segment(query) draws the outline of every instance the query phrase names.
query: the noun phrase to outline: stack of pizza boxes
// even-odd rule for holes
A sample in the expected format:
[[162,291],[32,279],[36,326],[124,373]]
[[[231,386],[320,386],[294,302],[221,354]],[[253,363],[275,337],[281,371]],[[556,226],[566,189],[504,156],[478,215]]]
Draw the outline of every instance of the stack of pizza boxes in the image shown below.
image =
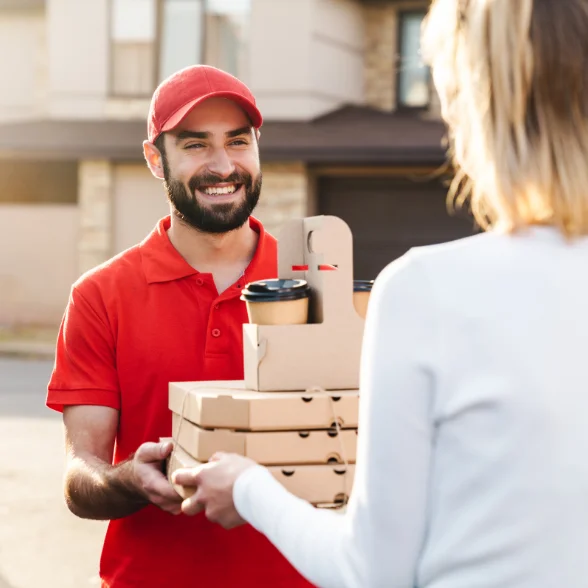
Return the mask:
[[[317,506],[333,508],[346,502],[353,483],[357,441],[360,354],[364,323],[353,302],[353,274],[352,235],[347,224],[337,217],[320,216],[289,221],[278,238],[278,257],[279,279],[304,280],[308,287],[308,318],[305,324],[244,324],[243,329],[244,357],[244,381],[172,382],[169,386],[169,407],[172,412],[174,449],[168,465],[168,475],[180,467],[191,467],[207,461],[218,451],[244,455],[267,467],[276,478],[294,494]],[[176,487],[180,494],[186,495],[188,489]]]

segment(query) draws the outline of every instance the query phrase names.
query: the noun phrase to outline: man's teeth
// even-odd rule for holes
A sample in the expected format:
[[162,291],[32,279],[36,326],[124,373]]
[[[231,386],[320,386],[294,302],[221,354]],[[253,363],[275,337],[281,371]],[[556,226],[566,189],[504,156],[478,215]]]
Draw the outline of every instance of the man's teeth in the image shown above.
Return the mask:
[[230,194],[234,193],[237,189],[235,185],[224,187],[208,187],[203,190],[206,194],[211,195],[215,195]]

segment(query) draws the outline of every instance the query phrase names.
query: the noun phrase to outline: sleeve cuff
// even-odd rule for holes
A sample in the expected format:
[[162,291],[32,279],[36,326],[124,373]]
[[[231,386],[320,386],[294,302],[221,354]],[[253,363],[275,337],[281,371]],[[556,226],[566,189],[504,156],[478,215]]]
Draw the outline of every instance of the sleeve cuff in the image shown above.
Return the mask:
[[46,406],[51,409],[62,413],[65,406],[82,405],[93,405],[109,407],[120,411],[120,399],[118,391],[90,389],[62,390],[49,389],[46,401]]

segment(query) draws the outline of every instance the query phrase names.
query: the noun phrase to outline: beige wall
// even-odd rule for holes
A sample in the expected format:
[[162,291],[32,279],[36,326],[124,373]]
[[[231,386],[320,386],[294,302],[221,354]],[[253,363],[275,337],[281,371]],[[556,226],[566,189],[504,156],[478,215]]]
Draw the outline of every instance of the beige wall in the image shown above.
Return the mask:
[[287,112],[291,112],[296,117],[306,117],[309,103],[307,75],[310,58],[310,36],[313,0],[296,0],[296,9],[292,10],[291,4],[273,0],[251,0],[251,31],[261,31],[263,34],[253,34],[249,40],[250,61],[249,66],[249,84],[258,101],[261,110],[267,119],[288,118]]
[[169,214],[169,208],[161,181],[154,178],[146,166],[141,164],[120,164],[114,166],[113,175],[113,196],[114,200],[113,211],[114,224],[113,229],[113,253],[117,253],[126,249],[143,240],[154,227],[159,219]]
[[59,323],[67,302],[71,285],[78,278],[77,257],[78,217],[76,205],[1,205],[0,210],[0,313],[0,324],[12,325],[27,324],[55,325]]
[[107,99],[104,108],[104,114],[106,118],[123,120],[134,119],[138,119],[143,121],[147,121],[150,105],[150,99],[117,98],[111,97]]
[[103,115],[108,86],[109,37],[108,0],[48,0],[47,15],[49,42],[49,84],[50,96],[49,109],[52,116],[72,118],[97,118]]
[[314,5],[312,19],[313,25],[311,47],[311,74],[310,83],[315,92],[330,101],[332,108],[347,104],[360,104],[364,102],[364,62],[365,34],[362,7],[354,0],[318,0]]
[[29,9],[27,10],[4,10],[0,14],[0,77],[2,90],[0,94],[0,121],[38,117],[44,111],[47,88],[46,38],[44,10]]
[[363,99],[363,59],[364,31],[361,11],[355,0],[296,0],[295,6],[291,1],[261,0],[252,0],[252,31],[263,31],[251,36],[249,61],[250,85],[267,120],[308,120],[329,112],[349,103],[361,103]]

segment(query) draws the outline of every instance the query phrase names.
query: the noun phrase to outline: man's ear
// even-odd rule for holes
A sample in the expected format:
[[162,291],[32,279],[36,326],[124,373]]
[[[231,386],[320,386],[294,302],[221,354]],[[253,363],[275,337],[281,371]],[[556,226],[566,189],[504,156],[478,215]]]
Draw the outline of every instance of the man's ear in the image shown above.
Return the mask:
[[257,141],[258,145],[260,139],[261,133],[259,129],[255,129],[255,134]]
[[146,140],[143,144],[144,157],[151,172],[156,178],[163,180],[164,178],[163,159],[162,155],[156,146],[152,143]]

